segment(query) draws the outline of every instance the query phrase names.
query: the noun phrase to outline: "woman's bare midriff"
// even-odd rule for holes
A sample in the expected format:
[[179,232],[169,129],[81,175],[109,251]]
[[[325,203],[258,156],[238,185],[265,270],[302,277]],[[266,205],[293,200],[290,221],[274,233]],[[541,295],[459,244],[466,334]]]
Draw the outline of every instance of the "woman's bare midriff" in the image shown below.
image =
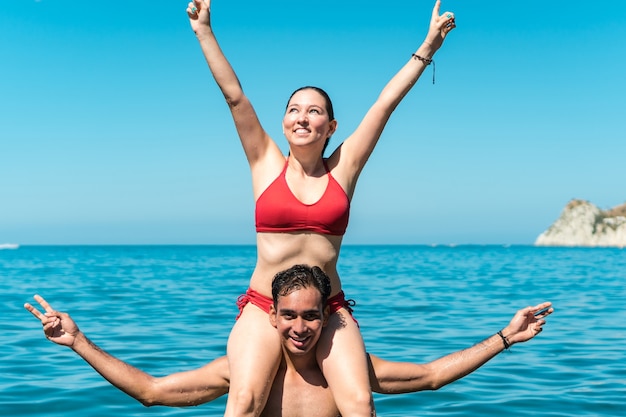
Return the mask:
[[257,263],[250,282],[250,288],[266,296],[271,298],[271,284],[276,273],[289,268],[296,264],[306,264],[310,266],[318,266],[329,276],[331,283],[331,296],[337,294],[341,289],[341,285],[336,268],[342,236],[325,235],[306,232],[296,232],[292,233],[257,233]]

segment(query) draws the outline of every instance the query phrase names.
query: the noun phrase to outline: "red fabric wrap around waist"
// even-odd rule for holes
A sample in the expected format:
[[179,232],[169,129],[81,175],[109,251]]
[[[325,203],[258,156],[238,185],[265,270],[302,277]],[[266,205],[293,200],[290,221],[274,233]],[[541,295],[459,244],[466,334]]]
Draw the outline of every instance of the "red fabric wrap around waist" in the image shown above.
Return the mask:
[[[273,299],[265,296],[254,290],[248,288],[245,294],[240,295],[237,300],[237,306],[239,310],[239,313],[235,319],[239,319],[245,306],[250,303],[258,307],[267,314],[269,314],[270,308],[273,304]],[[327,305],[329,306],[331,314],[335,313],[344,307],[350,314],[355,322],[358,323],[353,316],[353,307],[355,304],[354,300],[347,300],[343,291],[341,291],[327,300]]]
[[236,318],[238,320],[242,313],[245,306],[250,303],[258,307],[267,314],[269,314],[270,308],[273,303],[273,299],[265,296],[250,288],[248,288],[245,294],[240,295],[237,300],[237,306],[239,310],[239,313]]

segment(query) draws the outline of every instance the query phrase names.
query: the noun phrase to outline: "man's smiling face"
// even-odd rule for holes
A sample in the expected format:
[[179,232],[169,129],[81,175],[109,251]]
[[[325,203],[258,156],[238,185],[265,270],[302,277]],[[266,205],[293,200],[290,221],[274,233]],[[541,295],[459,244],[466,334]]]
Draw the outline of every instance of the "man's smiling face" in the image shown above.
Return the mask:
[[285,296],[279,296],[276,308],[272,307],[270,314],[270,322],[278,331],[283,345],[288,352],[295,355],[302,355],[308,353],[316,346],[326,321],[327,312],[323,309],[321,293],[314,287],[298,288]]

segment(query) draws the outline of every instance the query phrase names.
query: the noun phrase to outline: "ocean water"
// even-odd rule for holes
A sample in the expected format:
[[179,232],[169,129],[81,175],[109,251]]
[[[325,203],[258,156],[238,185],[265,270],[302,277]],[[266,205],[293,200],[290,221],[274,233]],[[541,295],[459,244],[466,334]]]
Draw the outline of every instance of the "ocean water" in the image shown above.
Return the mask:
[[[344,246],[338,266],[347,296],[357,300],[356,313],[369,351],[387,359],[425,363],[453,351],[473,345],[506,325],[517,309],[546,300],[553,301],[555,310],[539,337],[500,354],[472,374],[437,391],[375,397],[380,416],[626,416],[626,251],[617,249],[538,248],[529,246]],[[43,295],[57,310],[69,312],[88,337],[109,352],[151,374],[162,375],[198,367],[225,353],[226,341],[236,313],[235,298],[246,289],[256,257],[255,246],[64,246],[56,247],[29,247],[0,251],[0,294],[4,311],[3,330],[0,334],[0,416],[221,416],[225,399],[192,408],[145,407],[108,384],[72,351],[45,340],[39,322],[22,307],[36,293]]]

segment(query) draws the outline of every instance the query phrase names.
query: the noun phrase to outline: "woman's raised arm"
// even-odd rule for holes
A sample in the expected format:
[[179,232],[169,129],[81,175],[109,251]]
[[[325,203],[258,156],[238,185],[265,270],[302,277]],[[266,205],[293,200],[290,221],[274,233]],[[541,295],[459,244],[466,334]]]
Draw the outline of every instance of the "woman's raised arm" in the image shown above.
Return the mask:
[[348,137],[342,145],[340,155],[343,163],[347,163],[349,171],[347,175],[356,177],[367,161],[377,142],[390,116],[400,102],[415,84],[431,61],[435,53],[442,45],[445,38],[450,31],[456,27],[454,13],[446,12],[440,15],[441,0],[437,0],[433,9],[428,33],[424,41],[415,52],[409,57],[408,61],[385,86],[376,101],[368,111],[358,127],[353,134]]
[[187,11],[191,26],[199,42],[208,65],[213,76],[224,96],[229,107],[240,139],[249,162],[252,166],[258,160],[273,143],[262,127],[254,109],[248,98],[244,93],[238,78],[232,67],[225,56],[218,43],[211,25],[210,0],[194,0],[188,4]]

